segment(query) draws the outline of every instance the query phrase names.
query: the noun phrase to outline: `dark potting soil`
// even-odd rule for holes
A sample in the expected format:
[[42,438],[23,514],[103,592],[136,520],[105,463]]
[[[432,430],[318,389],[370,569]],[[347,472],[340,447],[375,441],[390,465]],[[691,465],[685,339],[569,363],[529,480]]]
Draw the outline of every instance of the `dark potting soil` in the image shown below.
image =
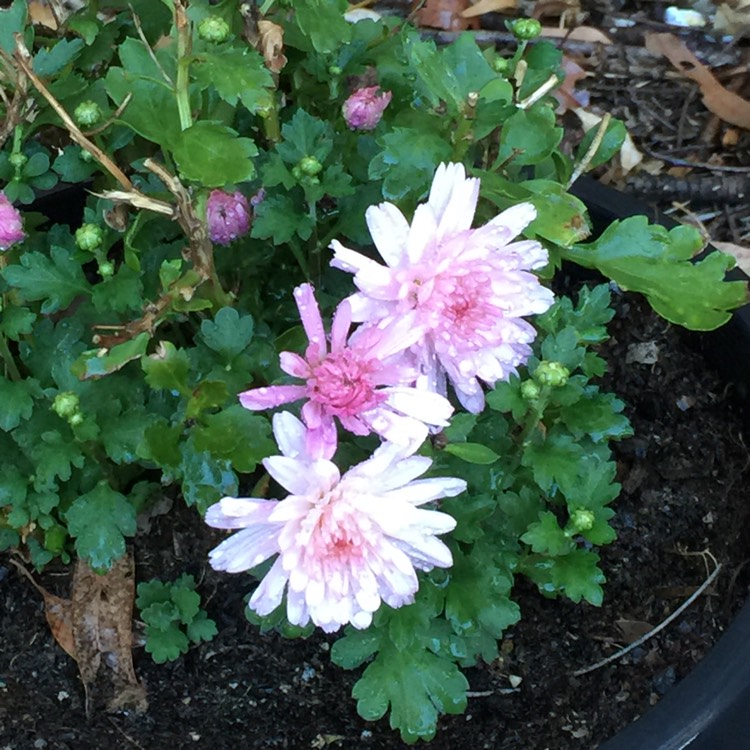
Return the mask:
[[[532,585],[519,580],[516,590],[524,615],[501,643],[502,659],[467,671],[472,693],[465,715],[443,718],[432,747],[442,750],[590,750],[649,708],[691,669],[718,638],[746,596],[748,577],[742,567],[748,547],[748,452],[743,441],[743,420],[734,392],[709,367],[688,337],[658,318],[636,297],[620,296],[605,353],[611,363],[607,381],[626,402],[637,435],[616,447],[623,492],[615,503],[618,540],[601,552],[607,580],[602,608],[543,598]],[[151,532],[136,540],[137,579],[173,579],[183,572],[193,573],[220,634],[173,663],[159,666],[140,647],[135,650],[136,671],[148,689],[149,708],[146,714],[96,712],[87,722],[76,664],[55,644],[45,621],[41,598],[4,555],[0,555],[0,749],[5,750],[82,750],[192,748],[402,748],[403,743],[384,721],[369,724],[358,717],[350,692],[358,674],[336,668],[328,659],[331,639],[321,636],[290,642],[274,634],[262,635],[244,619],[243,596],[253,587],[250,577],[219,575],[206,566],[206,553],[222,536],[203,525],[195,513],[176,504],[172,511],[153,520]],[[706,578],[714,566],[709,552],[724,568],[707,592],[665,629],[619,660],[577,678],[571,674],[612,654],[669,616]],[[67,597],[70,571],[51,566],[39,579],[48,590]]]

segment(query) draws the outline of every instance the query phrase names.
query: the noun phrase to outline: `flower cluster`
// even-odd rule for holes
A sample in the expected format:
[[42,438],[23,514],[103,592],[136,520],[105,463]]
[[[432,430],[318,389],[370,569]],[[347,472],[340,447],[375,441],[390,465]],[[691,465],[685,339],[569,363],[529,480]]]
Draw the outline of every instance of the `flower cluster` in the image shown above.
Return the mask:
[[0,251],[4,251],[14,244],[23,240],[25,236],[23,229],[20,213],[14,207],[2,192],[0,192]]
[[[308,341],[304,356],[284,351],[279,357],[282,370],[303,383],[258,387],[239,394],[241,405],[259,411],[302,400],[302,422],[286,411],[274,417],[274,432],[282,454],[263,462],[271,477],[291,493],[286,499],[225,498],[210,508],[205,519],[214,527],[241,530],[210,553],[213,567],[230,572],[245,571],[278,554],[277,559],[249,602],[252,609],[266,615],[281,604],[285,589],[289,622],[304,626],[309,620],[329,632],[345,623],[365,629],[382,601],[395,608],[413,601],[418,586],[416,571],[452,565],[450,550],[435,536],[453,530],[454,520],[442,512],[416,509],[421,504],[462,493],[466,482],[452,478],[416,480],[432,463],[414,454],[430,432],[446,425],[454,409],[447,398],[449,381],[463,407],[475,414],[484,408],[483,383],[489,385],[506,378],[530,357],[535,330],[522,316],[545,312],[554,296],[530,271],[547,263],[547,253],[537,241],[513,241],[537,215],[531,203],[507,209],[478,230],[471,227],[479,193],[479,180],[468,179],[461,164],[439,165],[427,202],[417,208],[411,227],[396,206],[386,203],[368,208],[365,219],[385,266],[334,241],[332,266],[353,274],[358,291],[338,304],[328,338],[311,284],[303,284],[293,292]],[[341,475],[332,460],[337,448],[337,424],[354,435],[378,434],[384,441],[371,458]],[[351,333],[352,321],[362,324]]]

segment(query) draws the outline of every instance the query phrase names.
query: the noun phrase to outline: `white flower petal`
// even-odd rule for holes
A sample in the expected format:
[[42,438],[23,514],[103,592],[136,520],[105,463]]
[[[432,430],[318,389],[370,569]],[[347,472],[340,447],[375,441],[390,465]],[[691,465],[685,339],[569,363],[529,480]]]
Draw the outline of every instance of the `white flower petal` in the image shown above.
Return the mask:
[[367,225],[374,243],[384,261],[391,267],[398,267],[406,251],[407,241],[409,234],[409,224],[401,212],[395,205],[386,202],[376,206],[372,206],[368,208],[365,214]]
[[209,554],[209,562],[214,569],[232,573],[245,571],[258,565],[279,551],[278,544],[278,529],[275,533],[267,526],[260,525],[244,529],[235,533],[215,548]]
[[387,401],[388,405],[405,415],[416,418],[428,424],[438,426],[446,426],[454,410],[449,401],[441,395],[413,388],[403,387],[390,387],[382,390],[388,394]]
[[270,514],[277,505],[277,501],[252,498],[241,498],[225,497],[207,509],[204,520],[211,527],[225,529],[234,529],[243,528],[258,523],[266,523]]

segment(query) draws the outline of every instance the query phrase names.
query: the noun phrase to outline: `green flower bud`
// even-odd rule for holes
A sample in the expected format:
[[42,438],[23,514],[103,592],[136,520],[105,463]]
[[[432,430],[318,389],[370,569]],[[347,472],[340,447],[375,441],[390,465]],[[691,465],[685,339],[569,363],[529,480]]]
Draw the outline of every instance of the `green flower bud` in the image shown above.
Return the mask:
[[52,405],[53,411],[62,418],[69,419],[79,412],[80,403],[79,398],[74,392],[64,392],[56,395]]
[[298,165],[303,174],[310,177],[314,177],[322,171],[322,166],[316,157],[310,156],[305,156],[300,161]]
[[583,532],[591,530],[595,523],[595,515],[591,510],[584,508],[576,508],[570,515],[570,524],[577,532]]
[[541,24],[538,20],[529,18],[523,18],[513,21],[510,25],[510,30],[519,41],[529,41],[534,39],[540,35],[542,28]]
[[510,73],[511,66],[511,62],[508,58],[498,57],[493,61],[493,67],[496,72],[504,75]]
[[76,243],[79,249],[90,252],[94,251],[101,246],[103,239],[103,232],[101,228],[94,224],[85,224],[76,230],[75,237]]
[[45,531],[44,538],[44,547],[49,551],[55,553],[59,553],[63,551],[67,535],[65,528],[57,524],[56,524]]
[[291,172],[293,177],[299,182],[305,176],[300,166],[298,164],[292,168]]
[[568,369],[558,362],[543,361],[539,365],[534,374],[534,378],[538,383],[552,387],[562,387],[567,383],[570,375]]
[[100,263],[98,268],[100,275],[104,278],[108,278],[112,276],[115,272],[115,268],[113,263],[109,261],[105,261]]
[[28,161],[28,157],[24,154],[19,152],[17,152],[10,155],[9,159],[9,163],[19,172]]
[[79,412],[74,413],[76,414],[71,415],[68,419],[69,424],[73,427],[78,426],[82,424],[84,420],[84,416]]
[[82,148],[79,154],[80,159],[85,163],[91,163],[94,159],[93,155],[87,150]]
[[338,76],[342,74],[343,70],[340,66],[336,65],[330,65],[328,69],[329,74],[333,76]]
[[90,127],[95,125],[100,122],[102,115],[101,109],[97,103],[92,101],[84,101],[77,106],[73,114],[76,123],[85,127]]
[[524,399],[528,401],[534,401],[538,399],[541,393],[541,389],[537,383],[532,380],[526,380],[521,385],[521,394]]
[[198,23],[198,36],[203,40],[214,43],[220,43],[226,41],[230,34],[230,26],[224,19],[218,16],[207,16]]

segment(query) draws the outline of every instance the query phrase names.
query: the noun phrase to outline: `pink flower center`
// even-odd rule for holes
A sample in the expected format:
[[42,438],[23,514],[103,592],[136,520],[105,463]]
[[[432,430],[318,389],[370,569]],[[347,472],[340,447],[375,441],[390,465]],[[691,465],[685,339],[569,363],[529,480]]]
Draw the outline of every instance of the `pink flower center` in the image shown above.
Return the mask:
[[431,331],[431,336],[438,351],[481,348],[493,343],[498,337],[494,332],[499,330],[498,322],[504,313],[494,303],[491,277],[481,268],[464,269],[460,274],[448,270],[434,275],[428,282],[415,278],[412,282],[410,298]]
[[313,368],[313,376],[308,380],[312,400],[324,405],[335,416],[353,416],[373,408],[384,400],[385,396],[377,393],[372,378],[373,371],[380,364],[371,360],[364,360],[349,348],[343,351],[329,354],[322,362]]

